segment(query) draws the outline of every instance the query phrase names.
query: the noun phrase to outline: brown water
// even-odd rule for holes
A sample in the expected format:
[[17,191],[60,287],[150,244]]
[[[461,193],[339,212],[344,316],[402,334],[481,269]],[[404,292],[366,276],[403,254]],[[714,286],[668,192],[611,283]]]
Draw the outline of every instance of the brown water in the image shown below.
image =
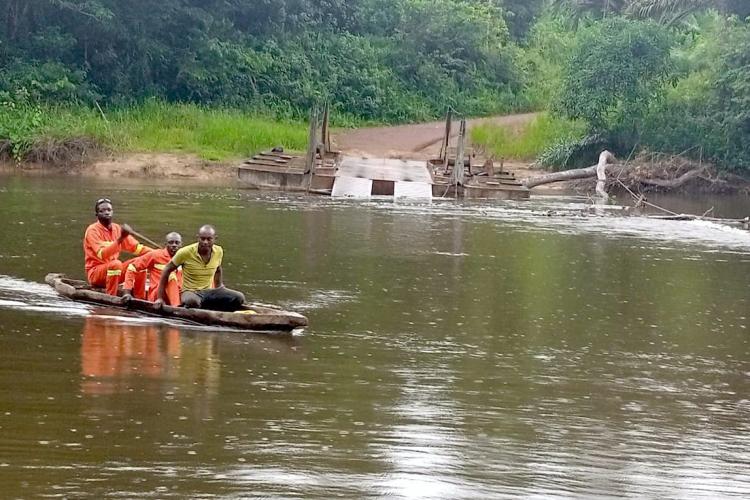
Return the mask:
[[[136,183],[114,189],[92,181],[4,177],[0,179],[0,476],[3,497],[103,498],[330,497],[457,498],[519,497],[750,498],[750,233],[707,223],[659,221],[624,216],[617,207],[592,216],[584,202],[568,198],[543,198],[524,203],[460,204],[449,202],[409,205],[380,201],[360,203],[213,188],[157,187]],[[178,229],[190,240],[199,224],[215,223],[224,249],[226,282],[249,296],[304,312],[312,323],[302,334],[290,337],[252,335],[164,323],[64,301],[40,282],[50,270],[83,276],[80,236],[92,217],[92,202],[100,196],[113,197],[117,218],[154,237]],[[722,199],[724,216],[750,214],[747,198]],[[694,211],[701,214],[712,200],[693,200]]]

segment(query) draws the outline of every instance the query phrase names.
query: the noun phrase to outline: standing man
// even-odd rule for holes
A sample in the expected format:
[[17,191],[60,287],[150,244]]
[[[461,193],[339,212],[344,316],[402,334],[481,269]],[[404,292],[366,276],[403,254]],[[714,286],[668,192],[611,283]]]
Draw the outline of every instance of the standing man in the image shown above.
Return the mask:
[[182,306],[189,308],[198,308],[230,312],[241,309],[245,299],[242,293],[224,287],[222,267],[223,251],[222,247],[214,244],[216,237],[216,231],[212,225],[204,225],[198,230],[198,242],[184,247],[177,251],[173,258],[164,268],[159,284],[156,304],[164,304],[168,275],[182,265],[183,285],[181,296]]
[[[176,232],[171,232],[166,235],[164,248],[151,251],[129,262],[127,266],[123,288],[123,298],[135,297],[141,299],[152,301],[156,301],[158,286],[163,270],[182,245],[182,239],[180,234]],[[180,303],[180,289],[182,282],[182,274],[180,270],[176,270],[169,275],[166,290],[167,304],[177,307]],[[138,289],[137,284],[139,275],[144,272],[148,273],[150,286],[147,296],[144,289]]]
[[[119,255],[122,250],[138,255],[142,255],[152,249],[141,244],[131,235],[132,230],[128,224],[121,225],[112,222],[113,208],[111,201],[105,197],[95,201],[95,214],[98,220],[86,228],[83,243],[85,259],[85,269],[89,285],[100,287],[105,287],[107,294],[116,296],[118,284],[124,280],[124,267]],[[143,273],[142,279],[146,279]]]

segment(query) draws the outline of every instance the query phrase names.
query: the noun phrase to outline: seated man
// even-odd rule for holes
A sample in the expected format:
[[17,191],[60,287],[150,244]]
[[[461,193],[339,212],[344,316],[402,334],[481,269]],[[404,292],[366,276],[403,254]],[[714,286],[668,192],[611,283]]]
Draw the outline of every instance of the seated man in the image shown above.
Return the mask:
[[241,309],[245,299],[242,293],[224,287],[222,269],[223,249],[214,243],[216,236],[215,229],[209,225],[204,225],[198,231],[198,242],[182,248],[178,251],[164,269],[159,284],[156,304],[163,304],[165,298],[168,277],[171,272],[182,266],[183,280],[183,287],[181,295],[182,306],[190,308],[198,308],[231,312]]
[[[127,299],[132,297],[152,301],[156,301],[158,286],[162,275],[162,271],[182,245],[182,239],[180,233],[171,232],[166,235],[164,248],[151,251],[142,256],[132,260],[127,266],[123,288],[123,297]],[[166,303],[173,306],[180,306],[180,290],[182,279],[181,270],[177,270],[169,275],[166,291]],[[139,277],[138,273],[147,272],[149,278],[150,286],[147,296],[144,287],[140,289],[136,286]]]
[[86,228],[83,243],[85,259],[85,269],[88,281],[92,286],[105,287],[108,294],[117,296],[117,287],[124,279],[124,264],[119,258],[121,249],[139,256],[152,250],[141,244],[130,234],[132,230],[127,224],[120,225],[112,222],[113,208],[110,199],[103,198],[95,201],[95,214],[98,220]]

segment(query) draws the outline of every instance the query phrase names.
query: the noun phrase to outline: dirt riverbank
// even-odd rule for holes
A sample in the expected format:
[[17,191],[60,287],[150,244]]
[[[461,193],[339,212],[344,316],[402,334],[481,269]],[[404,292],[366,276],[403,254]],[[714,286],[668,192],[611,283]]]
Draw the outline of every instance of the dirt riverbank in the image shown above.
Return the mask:
[[[195,155],[180,153],[108,153],[94,150],[88,150],[85,156],[77,161],[54,164],[47,162],[26,162],[19,165],[9,160],[0,164],[0,173],[20,173],[32,175],[63,174],[87,177],[135,178],[207,182],[231,185],[236,177],[236,168],[242,160],[219,162],[203,160]],[[332,140],[336,148],[347,154],[371,157],[413,159],[426,159],[438,155],[445,125],[443,120],[429,123],[341,130],[334,132]],[[512,115],[468,120],[469,128],[477,124],[490,122],[511,127],[520,127],[532,120],[534,113]],[[504,168],[516,173],[517,179],[538,173],[528,164],[521,162],[506,162]]]
[[7,173],[19,173],[33,175],[61,174],[86,177],[146,179],[163,180],[180,180],[230,184],[236,177],[236,162],[209,162],[194,155],[175,153],[129,153],[127,154],[98,154],[90,156],[72,164],[62,165],[52,165],[44,163],[26,163],[18,164],[6,161],[0,167],[0,171]]
[[[236,182],[237,167],[243,159],[220,162],[204,160],[195,155],[182,153],[132,153],[120,154],[104,152],[90,146],[75,160],[15,164],[9,161],[0,162],[0,173],[19,173],[25,175],[65,174],[86,177],[139,179],[205,183],[231,186]],[[445,125],[444,120],[427,123],[337,130],[332,135],[332,144],[345,154],[376,158],[391,158],[424,160],[439,156]],[[656,162],[652,155],[634,159],[628,164],[625,175],[619,173],[617,181],[626,181],[634,191],[670,190],[688,193],[697,192],[750,192],[750,182],[735,175],[720,173],[709,166],[697,166],[682,157],[660,157]],[[580,180],[536,186],[532,192],[545,194],[567,192],[585,194],[593,192],[595,179]],[[468,129],[479,124],[491,123],[513,129],[523,127],[535,118],[535,112],[467,120]],[[546,173],[527,162],[505,160],[503,169],[513,173],[518,180]],[[690,171],[685,183],[673,182]],[[619,189],[621,182],[617,186],[611,185],[607,188]]]

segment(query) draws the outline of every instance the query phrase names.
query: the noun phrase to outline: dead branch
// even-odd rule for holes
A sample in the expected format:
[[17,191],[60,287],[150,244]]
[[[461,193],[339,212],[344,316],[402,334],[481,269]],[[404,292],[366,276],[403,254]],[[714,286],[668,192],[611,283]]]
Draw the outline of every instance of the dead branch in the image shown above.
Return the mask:
[[705,165],[691,170],[674,179],[653,179],[643,178],[639,180],[643,184],[650,185],[669,189],[673,189],[681,186],[693,178],[700,177],[707,169]]

